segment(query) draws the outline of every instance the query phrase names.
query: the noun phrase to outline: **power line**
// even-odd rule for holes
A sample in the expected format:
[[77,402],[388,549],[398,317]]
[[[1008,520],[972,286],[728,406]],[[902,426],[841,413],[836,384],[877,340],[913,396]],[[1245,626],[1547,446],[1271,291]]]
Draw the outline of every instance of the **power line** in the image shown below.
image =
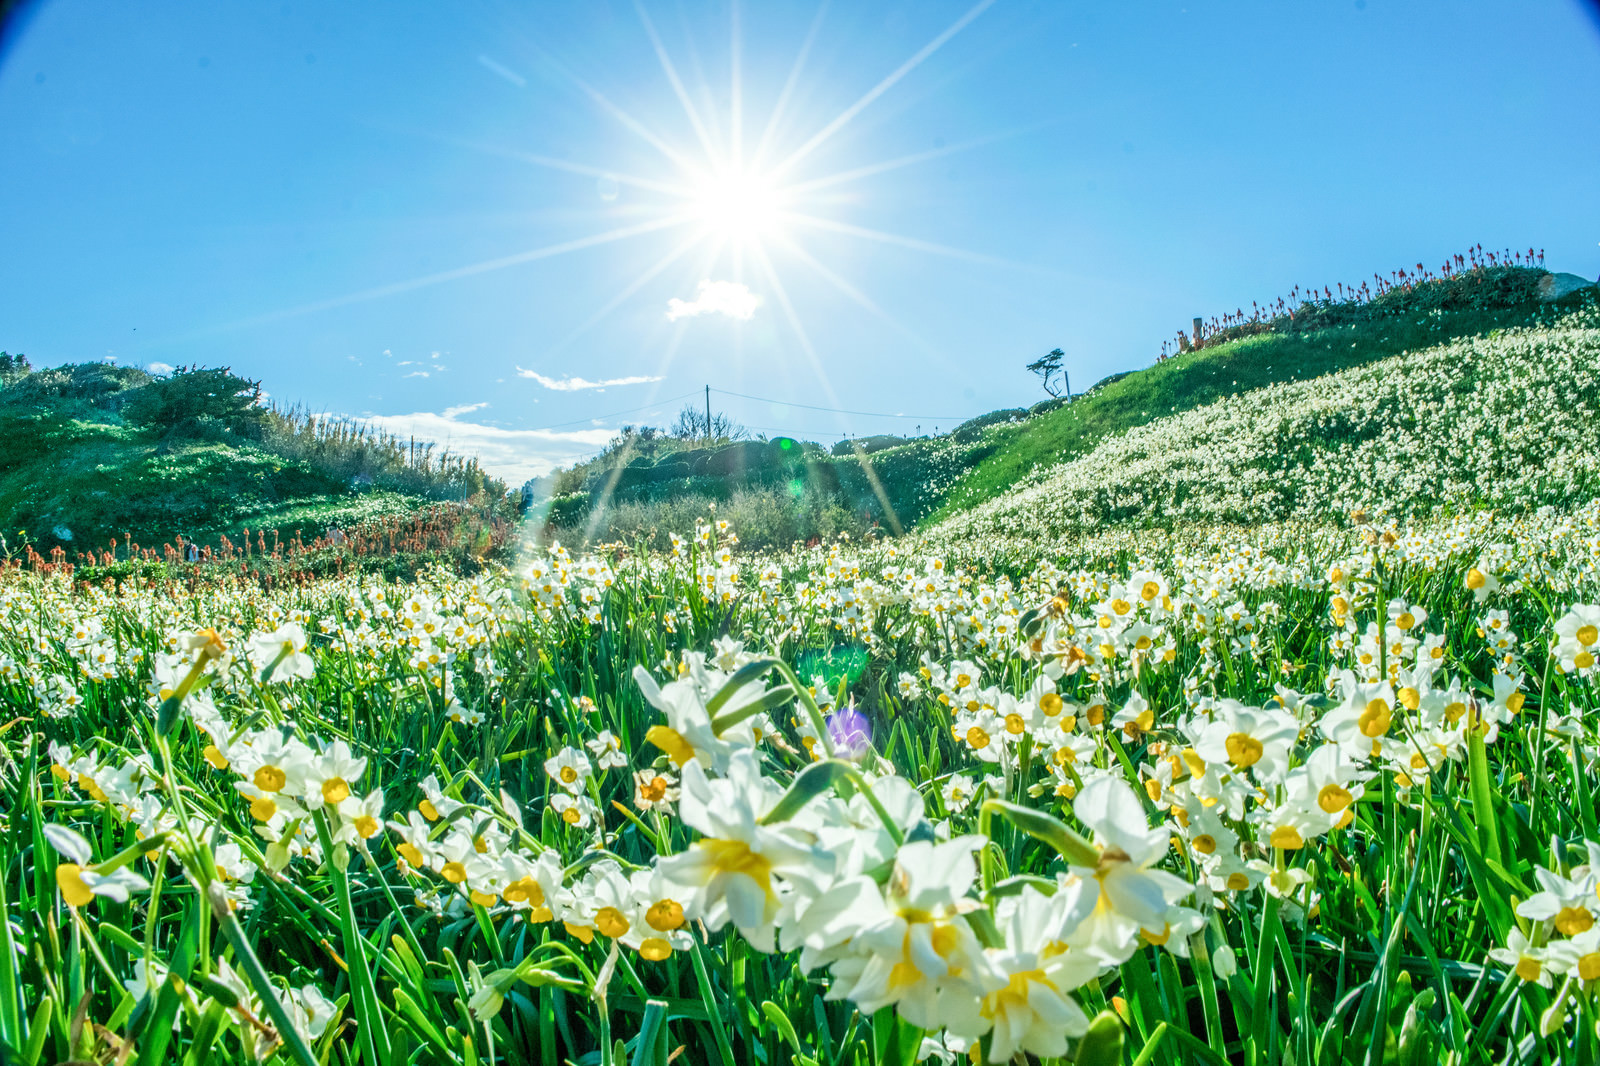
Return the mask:
[[804,409],[832,413],[837,413],[867,417],[914,419],[958,422],[965,420],[960,416],[913,414],[895,414],[876,412],[868,412],[831,408],[747,395],[711,387],[711,391],[722,395]]

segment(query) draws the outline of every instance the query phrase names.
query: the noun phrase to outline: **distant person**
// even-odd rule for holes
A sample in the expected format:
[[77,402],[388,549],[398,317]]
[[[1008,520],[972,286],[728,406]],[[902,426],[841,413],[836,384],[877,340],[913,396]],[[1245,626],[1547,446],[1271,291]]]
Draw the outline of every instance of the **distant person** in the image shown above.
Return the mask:
[[332,546],[341,547],[347,544],[347,538],[344,532],[339,527],[334,527],[328,531],[327,537]]

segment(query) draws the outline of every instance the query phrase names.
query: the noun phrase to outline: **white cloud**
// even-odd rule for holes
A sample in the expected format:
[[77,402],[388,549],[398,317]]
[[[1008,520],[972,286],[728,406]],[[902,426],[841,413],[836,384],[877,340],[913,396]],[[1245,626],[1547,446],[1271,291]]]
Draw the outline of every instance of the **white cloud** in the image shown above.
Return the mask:
[[366,416],[365,421],[392,434],[434,442],[453,453],[476,456],[485,469],[515,487],[532,478],[592,455],[608,443],[615,433],[612,429],[581,429],[573,431],[516,430],[459,420],[459,415],[483,408],[485,403],[446,408],[442,413],[420,412],[411,414]]
[[425,371],[414,371],[403,376],[403,378],[428,378],[431,376],[429,372]]
[[155,375],[166,375],[172,373],[173,367],[169,364],[162,362],[153,362],[147,365],[148,372]]
[[659,382],[663,378],[659,376],[632,376],[596,381],[592,381],[576,376],[558,379],[548,377],[535,371],[522,368],[518,365],[517,372],[519,376],[531,379],[547,389],[558,391],[572,391]]
[[667,317],[669,321],[711,313],[720,314],[739,320],[749,320],[762,302],[761,297],[751,292],[747,286],[738,282],[703,280],[699,283],[697,297],[692,302],[675,297],[668,301]]
[[526,78],[494,60],[488,56],[480,54],[477,60],[479,64],[519,88],[526,87]]

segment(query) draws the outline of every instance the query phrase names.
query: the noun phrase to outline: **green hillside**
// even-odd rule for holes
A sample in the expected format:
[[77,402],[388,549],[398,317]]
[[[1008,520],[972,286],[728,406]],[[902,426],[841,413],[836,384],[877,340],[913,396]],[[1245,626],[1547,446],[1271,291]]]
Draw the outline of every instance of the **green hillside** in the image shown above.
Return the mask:
[[665,538],[669,531],[687,529],[711,502],[740,529],[747,545],[763,547],[877,527],[884,533],[930,527],[1001,495],[1040,470],[1089,454],[1102,442],[1139,426],[1269,386],[1312,379],[1461,338],[1553,322],[1557,315],[1594,300],[1592,287],[1550,303],[1539,299],[1540,268],[1483,264],[1442,277],[1421,276],[1387,287],[1376,298],[1307,300],[1277,314],[1230,320],[1204,339],[1203,346],[1144,369],[1112,376],[1068,403],[1059,400],[974,418],[947,435],[908,440],[880,437],[825,447],[802,441],[686,440],[648,429],[626,432],[604,455],[553,478],[546,515],[553,532],[566,540]]
[[1584,307],[1556,313],[1550,322],[1462,338],[1307,380],[1281,382],[1158,419],[1106,439],[1075,459],[1046,468],[994,499],[955,515],[930,529],[935,542],[982,545],[989,554],[1049,552],[1106,527],[1249,526],[1295,520],[1326,522],[1348,514],[1404,521],[1481,508],[1519,515],[1600,496],[1600,418],[1600,306],[1587,294]]
[[0,526],[12,551],[27,541],[39,550],[101,548],[112,538],[156,547],[178,536],[209,544],[225,533],[237,540],[242,528],[290,537],[302,529],[308,541],[332,526],[350,527],[382,517],[406,514],[430,500],[504,496],[504,487],[483,474],[474,461],[411,451],[399,442],[344,423],[329,424],[261,405],[259,385],[222,369],[190,368],[163,377],[98,362],[35,370],[21,357],[0,356]]

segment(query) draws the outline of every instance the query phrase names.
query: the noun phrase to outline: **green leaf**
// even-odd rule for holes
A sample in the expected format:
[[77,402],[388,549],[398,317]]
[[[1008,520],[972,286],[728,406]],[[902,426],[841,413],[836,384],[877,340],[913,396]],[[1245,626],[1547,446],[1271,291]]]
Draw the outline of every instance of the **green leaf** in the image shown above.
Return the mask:
[[778,660],[770,658],[761,658],[748,663],[738,669],[719,690],[706,701],[706,710],[714,718],[718,712],[740,688],[761,677],[778,665]]
[[1125,1026],[1113,1011],[1107,1010],[1101,1012],[1091,1023],[1087,1032],[1081,1040],[1074,1060],[1075,1066],[1121,1066],[1125,1034]]
[[1071,864],[1092,867],[1099,863],[1099,851],[1094,845],[1071,829],[1062,821],[1047,813],[999,799],[989,799],[983,805],[983,812],[1002,816],[1019,830],[1049,845]]
[[799,772],[782,798],[761,820],[761,824],[769,825],[788,820],[814,798],[832,789],[840,781],[849,777],[852,768],[841,760],[828,759],[813,763]]

